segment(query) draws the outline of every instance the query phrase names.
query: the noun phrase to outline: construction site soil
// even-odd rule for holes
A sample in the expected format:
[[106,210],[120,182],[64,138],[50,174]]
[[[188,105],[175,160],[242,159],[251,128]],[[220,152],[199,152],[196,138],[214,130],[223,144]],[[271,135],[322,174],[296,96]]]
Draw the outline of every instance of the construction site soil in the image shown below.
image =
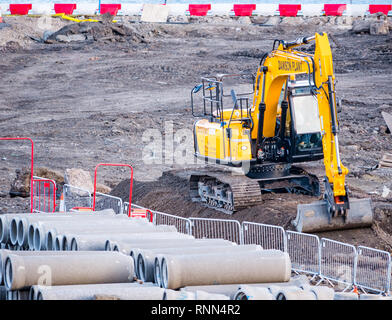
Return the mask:
[[[190,19],[164,24],[145,24],[136,22],[137,17],[126,18],[122,26],[114,27],[108,21],[97,25],[76,24],[53,18],[5,17],[5,22],[0,29],[0,72],[2,79],[0,86],[0,136],[23,136],[33,138],[35,145],[35,167],[46,167],[62,172],[69,168],[81,168],[92,173],[98,163],[129,163],[134,169],[133,202],[157,210],[181,216],[233,219],[279,225],[291,229],[290,221],[295,217],[297,204],[312,202],[316,198],[291,194],[265,194],[263,204],[228,215],[192,202],[189,196],[187,178],[192,169],[200,165],[188,163],[182,164],[166,155],[173,154],[165,143],[174,138],[173,151],[181,144],[187,143],[186,151],[192,152],[192,126],[195,119],[191,114],[190,101],[190,90],[204,76],[222,73],[256,72],[263,53],[270,50],[275,39],[291,40],[323,31],[328,33],[332,47],[337,83],[337,94],[343,100],[339,114],[341,154],[342,161],[349,169],[347,184],[353,198],[372,197],[374,209],[374,223],[372,228],[319,233],[318,235],[357,245],[363,245],[386,250],[392,250],[392,168],[378,168],[379,161],[385,153],[392,153],[392,138],[380,112],[392,113],[391,77],[392,69],[392,34],[372,35],[365,31],[352,33],[352,21],[327,17],[307,19],[298,18],[258,19],[212,18]],[[23,142],[0,142],[0,213],[28,211],[29,198],[10,197],[9,190],[17,169],[29,166],[29,146]],[[113,188],[112,193],[128,201],[129,173],[126,168],[102,168],[98,177],[99,181]],[[301,166],[322,178],[324,174],[322,160]],[[154,153],[151,159],[151,137],[162,134],[161,140],[155,138]]]

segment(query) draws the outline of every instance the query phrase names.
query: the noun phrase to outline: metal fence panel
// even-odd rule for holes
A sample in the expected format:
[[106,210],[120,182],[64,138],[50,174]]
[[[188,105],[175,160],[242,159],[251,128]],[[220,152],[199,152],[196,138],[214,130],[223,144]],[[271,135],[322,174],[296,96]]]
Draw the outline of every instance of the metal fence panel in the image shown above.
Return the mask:
[[256,244],[260,245],[265,249],[276,249],[285,252],[287,251],[287,242],[285,232],[283,228],[279,226],[249,222],[242,222],[243,240],[243,244]]
[[322,238],[321,241],[321,260],[320,277],[348,285],[354,284],[355,273],[356,269],[357,252],[355,246],[333,240]]
[[186,234],[191,234],[191,221],[188,219],[165,213],[164,213],[157,211],[152,211],[153,215],[153,223],[156,225],[172,225],[176,227],[178,232],[180,232]]
[[355,277],[355,285],[362,288],[371,290],[382,293],[384,292],[389,293],[390,288],[391,274],[391,256],[388,252],[362,246],[358,246],[358,252],[357,265]]
[[88,190],[73,186],[68,184],[64,184],[63,188],[64,206],[64,211],[66,212],[71,211],[72,208],[81,207],[87,208],[91,208],[92,206],[92,198],[90,193]]
[[320,262],[321,258],[320,247],[320,242],[319,237],[315,235],[291,231],[286,231],[287,241],[287,251],[290,257],[293,271],[308,273],[314,275],[318,275],[320,272]]
[[123,202],[121,198],[106,194],[100,193],[101,192],[96,192],[96,197],[95,210],[113,209],[116,214],[122,214],[123,212]]
[[56,184],[54,180],[38,177],[34,176],[32,180],[32,206],[33,212],[54,212],[56,208]]
[[201,218],[194,218],[192,217],[188,219],[192,222],[192,235],[196,238],[219,238],[224,239],[241,244],[243,243],[242,237],[242,233],[241,224],[236,220],[215,219]]

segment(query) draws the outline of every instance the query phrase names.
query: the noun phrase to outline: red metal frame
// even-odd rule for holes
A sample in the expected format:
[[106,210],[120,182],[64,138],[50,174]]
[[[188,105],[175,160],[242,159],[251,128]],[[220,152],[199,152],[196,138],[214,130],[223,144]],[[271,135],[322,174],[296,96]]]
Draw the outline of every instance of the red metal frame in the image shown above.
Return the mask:
[[121,4],[102,4],[102,3],[100,4],[99,13],[102,14],[109,13],[114,16],[117,16],[119,10],[121,10]]
[[30,208],[31,214],[33,211],[33,199],[32,195],[33,189],[32,190],[33,185],[34,165],[34,143],[32,139],[27,137],[0,137],[0,140],[6,140],[4,141],[11,140],[27,140],[31,142],[31,169],[30,192]]
[[[33,177],[32,184],[32,192],[34,189],[35,182],[38,182],[38,202],[39,200],[38,207],[38,211],[41,211],[41,200],[40,202],[41,196],[41,184],[43,181],[44,185],[44,191],[46,188],[50,188],[50,184],[54,185],[53,186],[54,193],[53,194],[53,211],[48,211],[46,212],[55,212],[56,204],[56,184],[54,180],[50,179],[34,179]],[[33,211],[35,207],[34,197],[34,193],[30,193],[33,199],[32,203],[33,205]],[[45,206],[46,198],[46,194],[45,191],[43,195],[44,201],[43,200]],[[50,203],[49,205],[49,210],[50,210]]]
[[106,166],[125,167],[129,167],[131,170],[130,188],[129,195],[129,200],[128,217],[132,216],[131,215],[132,193],[133,183],[133,168],[131,165],[125,164],[115,164],[101,163],[96,166],[94,176],[94,185],[93,204],[93,208],[92,206],[93,211],[95,211],[96,197],[96,189],[97,175],[97,171],[100,166]]

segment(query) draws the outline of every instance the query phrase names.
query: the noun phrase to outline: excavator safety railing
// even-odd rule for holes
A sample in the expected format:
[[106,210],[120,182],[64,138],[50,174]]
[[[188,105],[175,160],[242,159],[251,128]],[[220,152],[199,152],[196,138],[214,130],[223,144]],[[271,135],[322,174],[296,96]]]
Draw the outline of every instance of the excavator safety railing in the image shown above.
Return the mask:
[[[218,122],[224,122],[224,115],[225,107],[224,98],[229,98],[232,96],[231,92],[226,94],[224,90],[224,83],[225,79],[240,77],[252,77],[252,89],[254,86],[254,74],[227,74],[218,76],[202,77],[201,80],[201,84],[194,87],[191,91],[191,101],[192,115],[195,117],[211,117],[211,120],[214,120]],[[236,94],[237,98],[237,103],[232,106],[232,102],[230,102],[229,107],[225,109],[231,111],[231,119],[233,114],[234,109],[236,109],[240,112],[241,116],[240,118],[236,118],[237,121],[250,121],[250,118],[248,114],[249,104],[249,98],[254,92],[253,90],[249,92],[239,93]],[[195,114],[194,98],[194,94],[198,93],[201,89],[202,95],[202,114]]]

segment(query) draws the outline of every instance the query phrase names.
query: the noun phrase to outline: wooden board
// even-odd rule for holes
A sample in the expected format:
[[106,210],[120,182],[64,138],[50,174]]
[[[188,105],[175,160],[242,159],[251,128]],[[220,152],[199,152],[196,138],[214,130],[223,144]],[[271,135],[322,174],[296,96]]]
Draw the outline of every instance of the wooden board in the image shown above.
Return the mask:
[[158,22],[163,23],[167,22],[167,20],[169,12],[169,7],[165,5],[157,4],[145,4],[144,3],[142,12],[141,21],[146,22]]

